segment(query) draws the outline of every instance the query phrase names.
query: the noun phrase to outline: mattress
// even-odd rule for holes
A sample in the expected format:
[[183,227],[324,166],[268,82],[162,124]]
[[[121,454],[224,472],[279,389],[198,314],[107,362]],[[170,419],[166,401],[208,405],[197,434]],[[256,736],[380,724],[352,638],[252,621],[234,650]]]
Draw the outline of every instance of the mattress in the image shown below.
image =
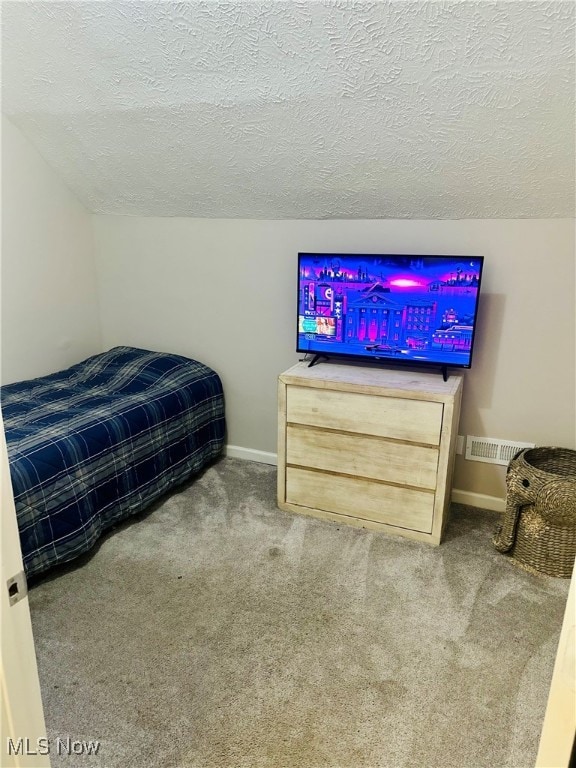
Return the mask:
[[91,549],[105,530],[122,520],[141,511],[179,484],[186,482],[220,454],[224,446],[225,418],[223,388],[219,375],[203,363],[185,357],[129,347],[116,347],[53,375],[3,386],[1,401],[13,490],[25,570],[29,577],[41,573],[56,564],[66,562]]

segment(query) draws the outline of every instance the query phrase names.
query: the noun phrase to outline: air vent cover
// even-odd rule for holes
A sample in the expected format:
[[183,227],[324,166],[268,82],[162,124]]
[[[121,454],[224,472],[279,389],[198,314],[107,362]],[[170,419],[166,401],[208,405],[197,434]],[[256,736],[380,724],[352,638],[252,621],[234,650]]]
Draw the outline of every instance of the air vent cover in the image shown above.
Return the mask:
[[507,465],[516,453],[525,448],[531,448],[535,447],[535,443],[527,443],[503,440],[492,438],[472,436],[467,436],[466,441],[465,459],[469,460],[502,465]]

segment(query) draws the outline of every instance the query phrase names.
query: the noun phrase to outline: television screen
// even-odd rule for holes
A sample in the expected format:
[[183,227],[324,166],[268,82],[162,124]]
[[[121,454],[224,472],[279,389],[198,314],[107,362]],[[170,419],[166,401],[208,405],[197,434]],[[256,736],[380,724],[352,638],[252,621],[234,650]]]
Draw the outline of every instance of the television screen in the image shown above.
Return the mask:
[[315,355],[342,356],[366,359],[469,368],[471,363],[483,262],[483,257],[466,256],[312,253],[298,253],[298,318],[297,351]]

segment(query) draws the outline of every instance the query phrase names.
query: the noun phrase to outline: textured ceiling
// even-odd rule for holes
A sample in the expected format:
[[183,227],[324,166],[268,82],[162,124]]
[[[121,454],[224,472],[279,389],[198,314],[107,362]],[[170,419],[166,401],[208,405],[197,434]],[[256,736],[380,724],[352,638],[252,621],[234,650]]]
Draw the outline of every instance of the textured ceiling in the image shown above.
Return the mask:
[[278,218],[485,218],[574,216],[575,135],[574,3],[548,0],[382,2],[291,0],[204,2],[73,1],[69,2],[3,2],[3,108],[92,212],[168,216]]

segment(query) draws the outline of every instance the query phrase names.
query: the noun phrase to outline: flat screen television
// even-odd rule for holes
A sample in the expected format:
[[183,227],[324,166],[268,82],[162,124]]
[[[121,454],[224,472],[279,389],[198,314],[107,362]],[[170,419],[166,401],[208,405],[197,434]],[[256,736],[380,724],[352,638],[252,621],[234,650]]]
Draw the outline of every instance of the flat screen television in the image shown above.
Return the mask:
[[470,368],[472,357],[484,257],[471,256],[315,253],[300,252],[298,256],[298,311],[297,352],[312,354],[311,365],[323,356],[376,361],[440,366],[446,375],[446,367]]

